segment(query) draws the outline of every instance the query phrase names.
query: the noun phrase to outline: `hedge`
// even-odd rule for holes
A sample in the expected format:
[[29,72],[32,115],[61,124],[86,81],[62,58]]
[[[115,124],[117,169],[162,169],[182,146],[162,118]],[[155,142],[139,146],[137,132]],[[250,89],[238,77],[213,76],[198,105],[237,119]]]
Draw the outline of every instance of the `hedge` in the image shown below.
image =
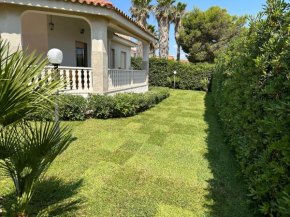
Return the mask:
[[[164,59],[150,58],[149,65],[150,69],[149,70],[149,84],[152,86],[173,87],[173,72],[177,70],[176,83],[176,88],[186,90],[203,90],[207,89],[208,82],[211,80],[214,64],[202,63],[195,64],[189,63],[184,63],[176,61]],[[140,70],[142,65],[142,58],[132,58],[132,67],[136,70]]]
[[[151,90],[146,93],[142,94],[130,93],[123,93],[117,94],[113,96],[105,95],[96,95],[90,94],[87,98],[77,95],[59,95],[61,102],[59,108],[59,116],[60,120],[69,121],[83,121],[89,118],[105,119],[110,118],[117,118],[133,116],[141,112],[153,107],[168,97],[169,97],[169,90],[166,88],[155,88],[157,87],[149,89]],[[37,114],[29,118],[35,120],[47,120],[51,121],[54,120],[55,114],[50,114],[46,112],[42,112]]]
[[234,40],[223,54],[218,58],[213,78],[213,87],[214,101],[228,141],[235,151],[248,186],[250,197],[257,205],[259,211],[268,216],[290,216],[290,71],[290,37],[289,33],[290,15],[290,4],[279,0],[269,0],[267,6],[257,19],[252,21],[248,32]]
[[133,116],[140,112],[144,111],[154,106],[163,100],[169,97],[169,91],[165,88],[154,88],[148,92],[144,94],[126,93],[128,94],[116,94],[115,96],[99,95],[90,95],[88,99],[88,108],[91,112],[92,118],[98,118],[102,119],[113,118],[126,117]]

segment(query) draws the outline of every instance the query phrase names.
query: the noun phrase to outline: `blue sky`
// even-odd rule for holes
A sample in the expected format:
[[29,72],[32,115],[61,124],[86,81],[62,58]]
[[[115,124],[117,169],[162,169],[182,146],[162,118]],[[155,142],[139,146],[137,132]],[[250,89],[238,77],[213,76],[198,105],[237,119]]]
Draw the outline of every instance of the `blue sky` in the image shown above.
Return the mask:
[[[187,10],[191,10],[196,6],[203,10],[207,10],[209,7],[214,6],[219,6],[223,8],[226,8],[230,14],[235,15],[245,15],[243,14],[255,15],[260,11],[262,10],[263,6],[266,2],[266,0],[198,0],[180,0],[180,1],[188,4]],[[116,7],[117,7],[129,15],[130,15],[129,10],[129,9],[131,5],[131,0],[111,0]],[[170,37],[170,55],[172,55],[176,56],[177,51],[176,50],[176,43],[174,37],[174,30],[173,26],[171,26]],[[151,15],[149,21],[148,19],[148,23],[158,26],[156,21],[153,15]],[[182,55],[182,59],[186,58],[183,52]],[[153,4],[154,3],[156,2],[153,0]]]

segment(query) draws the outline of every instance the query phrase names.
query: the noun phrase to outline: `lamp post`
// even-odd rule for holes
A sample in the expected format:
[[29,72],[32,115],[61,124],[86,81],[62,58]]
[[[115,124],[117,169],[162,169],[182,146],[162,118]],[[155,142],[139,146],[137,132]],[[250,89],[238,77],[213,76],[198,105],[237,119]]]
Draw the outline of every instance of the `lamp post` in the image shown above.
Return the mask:
[[177,72],[175,71],[173,72],[174,76],[174,90],[176,87],[176,76]]
[[[57,49],[54,48],[54,49],[49,50],[47,54],[47,57],[49,61],[54,67],[55,79],[57,79],[58,73],[58,68],[61,63],[62,63],[63,59],[63,54],[61,50]],[[59,132],[60,131],[59,126],[59,109],[57,100],[56,99],[55,116],[57,128],[57,132]],[[59,91],[57,89],[56,94],[57,97],[59,95]]]

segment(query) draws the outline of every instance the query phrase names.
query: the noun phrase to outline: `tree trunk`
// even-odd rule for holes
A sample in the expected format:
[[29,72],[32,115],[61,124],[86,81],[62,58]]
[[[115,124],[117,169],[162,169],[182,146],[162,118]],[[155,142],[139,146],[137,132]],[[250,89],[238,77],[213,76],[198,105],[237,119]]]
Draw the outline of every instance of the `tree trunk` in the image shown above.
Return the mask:
[[167,58],[169,54],[169,33],[170,27],[169,20],[168,16],[163,16],[158,20],[159,30],[159,52],[160,58]]
[[[147,28],[147,15],[142,14],[144,15],[140,16],[140,20],[137,20],[137,21],[143,28]],[[143,46],[141,41],[138,41],[137,52],[137,56],[139,57],[143,57]]]
[[180,61],[180,57],[181,53],[180,55],[180,49],[181,51],[180,46],[178,42],[177,47],[177,61]]
[[181,26],[181,19],[179,22],[178,20],[175,24],[175,38],[177,45],[177,61],[181,61],[180,60],[181,47],[179,42],[178,40],[179,34],[179,33]]
[[154,57],[155,53],[155,49],[154,42],[151,42],[150,45],[150,49],[149,58]]

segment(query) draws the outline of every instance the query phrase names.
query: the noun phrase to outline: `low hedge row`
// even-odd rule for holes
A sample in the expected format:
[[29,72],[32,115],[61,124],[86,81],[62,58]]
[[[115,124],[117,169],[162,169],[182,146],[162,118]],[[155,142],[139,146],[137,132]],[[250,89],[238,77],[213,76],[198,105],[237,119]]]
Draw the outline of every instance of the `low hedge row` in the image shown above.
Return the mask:
[[[127,93],[121,94],[117,94],[113,96],[103,95],[95,95],[91,94],[86,98],[76,95],[60,95],[60,101],[63,102],[59,107],[59,116],[60,120],[69,121],[83,121],[89,118],[104,119],[113,118],[117,118],[133,116],[140,112],[141,112],[153,107],[169,96],[169,90],[166,88],[160,88],[154,87],[147,92],[143,94]],[[37,120],[54,120],[54,114],[40,113],[31,118]]]
[[235,151],[249,189],[249,196],[258,206],[259,211],[266,216],[290,216],[290,75],[289,71],[290,67],[290,37],[289,33],[290,17],[290,4],[280,0],[268,0],[264,12],[259,15],[256,20],[252,21],[248,32],[234,40],[217,60],[215,72],[213,78],[213,87],[214,101],[228,142]]
[[[149,84],[152,86],[173,87],[174,78],[173,73],[175,71],[177,72],[176,79],[176,88],[186,90],[206,90],[212,75],[214,66],[213,64],[203,63],[194,64],[190,63],[184,63],[176,61],[164,59],[150,58],[149,65],[150,69],[149,74]],[[132,67],[137,70],[140,70],[142,65],[142,58],[132,58]]]

